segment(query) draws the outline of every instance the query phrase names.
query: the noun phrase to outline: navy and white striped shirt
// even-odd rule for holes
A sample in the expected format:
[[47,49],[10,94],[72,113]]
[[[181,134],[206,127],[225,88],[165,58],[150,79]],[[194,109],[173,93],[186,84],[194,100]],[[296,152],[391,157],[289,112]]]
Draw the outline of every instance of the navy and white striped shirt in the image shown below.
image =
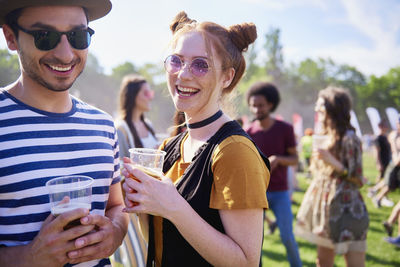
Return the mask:
[[[120,181],[117,134],[111,116],[77,99],[72,97],[73,106],[70,112],[64,113],[53,113],[42,111],[27,105],[18,100],[0,88],[0,246],[13,246],[27,244],[38,234],[43,222],[50,213],[50,205],[45,183],[52,178],[61,176],[79,174],[94,178],[91,213],[104,215],[109,193],[109,186]],[[76,266],[102,266],[109,263],[108,259]]]

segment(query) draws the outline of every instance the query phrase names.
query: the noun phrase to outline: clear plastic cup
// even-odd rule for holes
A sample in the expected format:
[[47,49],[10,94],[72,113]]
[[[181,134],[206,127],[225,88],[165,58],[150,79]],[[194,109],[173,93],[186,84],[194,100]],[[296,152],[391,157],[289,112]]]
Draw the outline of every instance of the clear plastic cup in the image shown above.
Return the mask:
[[328,144],[329,138],[327,135],[323,135],[313,134],[312,137],[312,144],[313,150],[322,149],[326,149]]
[[161,150],[156,149],[144,148],[134,148],[130,149],[129,148],[130,156],[133,165],[141,170],[150,176],[159,179],[162,174],[163,165],[164,159],[166,152]]
[[[88,176],[76,175],[73,176],[66,176],[50,179],[46,184],[46,188],[48,189],[49,197],[51,208],[51,212],[55,217],[65,212],[80,208],[85,208],[91,210],[92,183],[93,185],[94,179]],[[71,223],[67,228],[69,228],[77,224],[80,224],[79,219]]]

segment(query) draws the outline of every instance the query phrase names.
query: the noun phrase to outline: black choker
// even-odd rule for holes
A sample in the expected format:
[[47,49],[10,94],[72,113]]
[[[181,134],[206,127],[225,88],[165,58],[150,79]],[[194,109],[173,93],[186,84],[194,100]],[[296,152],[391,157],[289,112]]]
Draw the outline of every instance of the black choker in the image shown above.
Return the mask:
[[188,122],[187,127],[190,129],[194,129],[203,127],[209,124],[210,124],[215,121],[223,115],[223,112],[220,110],[213,115],[212,116],[205,119],[201,121],[190,124]]

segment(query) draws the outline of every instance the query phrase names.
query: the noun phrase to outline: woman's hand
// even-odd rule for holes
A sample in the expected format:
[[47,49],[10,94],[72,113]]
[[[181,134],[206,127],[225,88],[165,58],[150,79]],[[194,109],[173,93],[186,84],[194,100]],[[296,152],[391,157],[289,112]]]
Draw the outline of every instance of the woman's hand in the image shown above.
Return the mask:
[[315,152],[313,152],[318,159],[322,159],[323,161],[327,163],[331,162],[331,158],[334,156],[326,149],[322,149],[320,148],[315,150],[313,151]]
[[160,177],[161,180],[156,179],[146,174],[139,169],[134,167],[129,161],[124,160],[124,168],[121,173],[126,177],[135,177],[133,178],[126,178],[123,187],[126,194],[125,201],[126,208],[124,210],[125,212],[146,213],[163,217],[169,219],[177,212],[179,211],[179,203],[183,203],[180,201],[185,201],[178,192],[170,178],[163,176]]

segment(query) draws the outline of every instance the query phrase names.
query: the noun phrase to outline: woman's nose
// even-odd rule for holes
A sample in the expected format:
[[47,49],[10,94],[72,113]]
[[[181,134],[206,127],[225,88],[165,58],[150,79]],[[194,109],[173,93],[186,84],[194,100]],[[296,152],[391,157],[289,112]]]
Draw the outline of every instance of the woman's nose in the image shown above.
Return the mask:
[[146,90],[145,95],[148,99],[152,100],[153,99],[155,94],[153,90],[149,89],[150,90]]
[[192,74],[190,70],[190,64],[188,64],[184,62],[182,62],[182,66],[178,73],[178,78],[190,78]]

